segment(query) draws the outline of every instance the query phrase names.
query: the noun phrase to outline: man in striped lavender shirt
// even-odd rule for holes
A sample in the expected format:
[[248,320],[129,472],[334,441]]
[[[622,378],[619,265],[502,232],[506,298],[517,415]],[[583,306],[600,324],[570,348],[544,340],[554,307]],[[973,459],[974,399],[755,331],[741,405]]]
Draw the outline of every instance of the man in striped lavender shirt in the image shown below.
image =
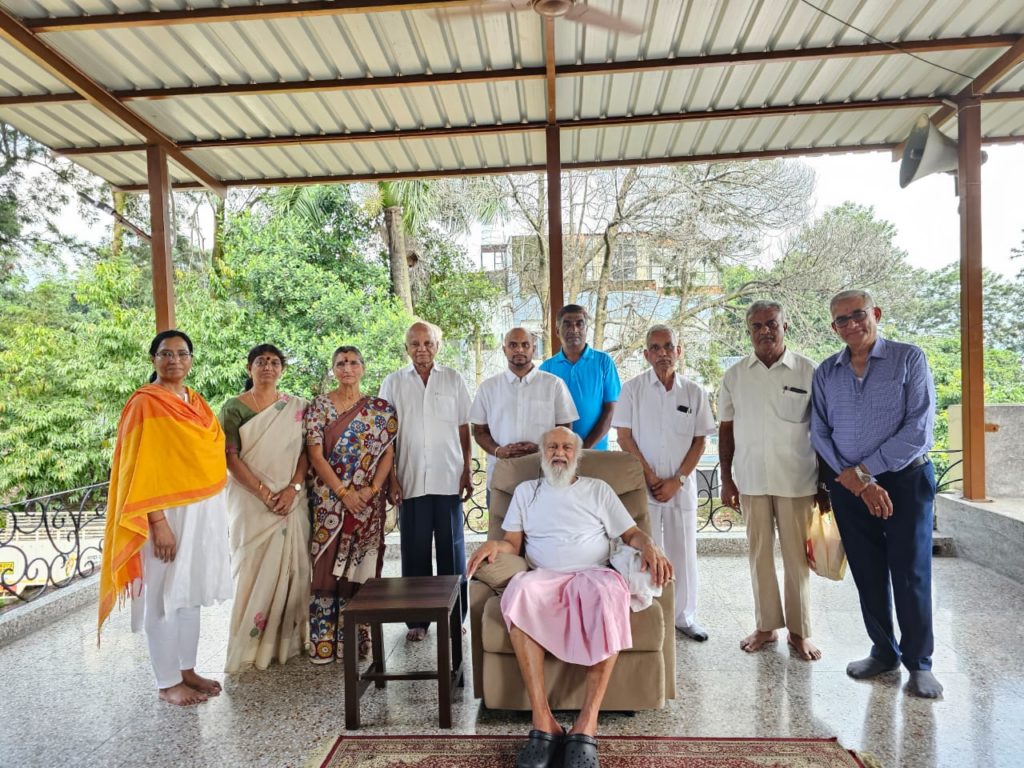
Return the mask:
[[[830,302],[831,326],[847,346],[823,362],[815,372],[812,391],[811,438],[813,446],[832,471],[829,486],[832,504],[859,596],[866,630],[873,644],[869,657],[848,664],[847,675],[864,680],[899,668],[901,662],[910,671],[907,693],[924,698],[938,698],[944,689],[931,672],[934,641],[932,626],[931,567],[935,477],[927,452],[932,447],[935,395],[933,380],[923,351],[916,346],[880,338],[877,325],[882,313],[866,291],[855,290],[838,293]],[[892,614],[894,604],[901,635],[898,643],[895,637]]]

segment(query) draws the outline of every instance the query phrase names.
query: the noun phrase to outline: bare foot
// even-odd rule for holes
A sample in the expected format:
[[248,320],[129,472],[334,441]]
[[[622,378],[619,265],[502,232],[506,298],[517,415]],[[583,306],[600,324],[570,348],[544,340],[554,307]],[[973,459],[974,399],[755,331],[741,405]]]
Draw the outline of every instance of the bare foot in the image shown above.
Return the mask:
[[218,681],[200,676],[193,670],[182,670],[182,675],[183,683],[189,687],[207,696],[216,696],[220,694],[222,690],[222,686]]
[[823,654],[815,645],[805,638],[790,632],[788,636],[788,644],[801,659],[810,661],[819,660]]
[[766,631],[757,630],[745,638],[740,643],[741,649],[749,653],[753,653],[761,650],[766,646],[777,642],[778,636],[776,630]]
[[189,706],[201,703],[208,699],[206,695],[182,682],[169,688],[159,690],[159,697],[162,701],[179,706]]
[[425,639],[427,632],[426,628],[420,627],[416,627],[409,629],[406,635],[406,641],[419,642]]

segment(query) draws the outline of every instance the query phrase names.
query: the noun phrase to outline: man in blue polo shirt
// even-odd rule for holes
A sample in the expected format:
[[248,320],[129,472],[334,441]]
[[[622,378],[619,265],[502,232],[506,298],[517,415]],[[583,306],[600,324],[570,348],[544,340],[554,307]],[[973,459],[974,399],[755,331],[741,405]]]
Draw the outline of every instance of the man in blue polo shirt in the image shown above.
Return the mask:
[[561,351],[541,364],[540,370],[556,375],[566,383],[580,417],[572,425],[572,430],[583,439],[583,448],[608,450],[607,434],[610,430],[615,403],[622,387],[613,361],[610,356],[589,346],[586,341],[589,317],[586,309],[580,305],[570,304],[561,308],[557,316],[557,329],[562,345]]

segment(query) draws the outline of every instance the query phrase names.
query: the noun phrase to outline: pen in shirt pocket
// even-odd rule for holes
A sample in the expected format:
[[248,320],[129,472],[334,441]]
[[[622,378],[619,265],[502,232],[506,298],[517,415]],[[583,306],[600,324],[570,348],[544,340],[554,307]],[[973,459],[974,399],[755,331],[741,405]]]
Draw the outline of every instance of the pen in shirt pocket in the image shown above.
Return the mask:
[[786,391],[801,394],[807,394],[806,390],[800,388],[788,386],[784,386],[782,391]]

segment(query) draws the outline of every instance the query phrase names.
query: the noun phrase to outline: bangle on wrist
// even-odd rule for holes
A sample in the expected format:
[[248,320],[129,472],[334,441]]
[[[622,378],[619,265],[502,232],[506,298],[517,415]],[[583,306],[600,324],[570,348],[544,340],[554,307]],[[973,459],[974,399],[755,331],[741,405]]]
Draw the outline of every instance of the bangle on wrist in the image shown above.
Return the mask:
[[161,518],[154,519],[150,519],[149,522],[151,524],[155,523],[164,522],[166,521],[166,517],[159,517]]

